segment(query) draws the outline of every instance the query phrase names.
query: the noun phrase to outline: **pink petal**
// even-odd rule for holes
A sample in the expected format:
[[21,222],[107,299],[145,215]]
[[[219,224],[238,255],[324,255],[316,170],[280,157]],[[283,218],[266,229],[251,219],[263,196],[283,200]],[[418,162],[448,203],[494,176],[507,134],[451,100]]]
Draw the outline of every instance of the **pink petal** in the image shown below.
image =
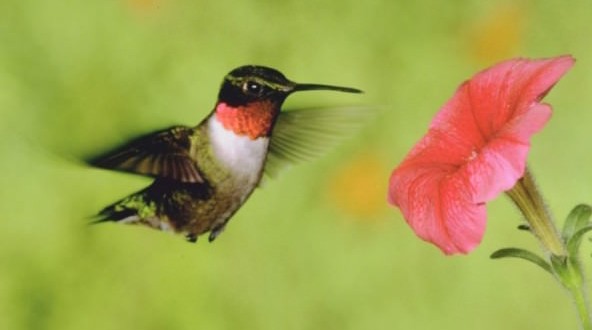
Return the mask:
[[547,122],[551,115],[551,109],[548,105],[537,104],[526,113],[507,125],[502,131],[485,146],[474,160],[466,164],[466,171],[472,186],[475,190],[474,203],[484,203],[497,197],[500,193],[511,189],[524,173],[528,152],[530,148],[530,136],[540,129]]
[[435,167],[425,167],[419,170],[412,168],[403,168],[391,177],[389,196],[392,203],[400,206],[405,219],[419,237],[436,245],[446,254],[467,253],[479,244],[482,238],[485,227],[485,205],[472,203],[470,187],[461,178],[449,175],[451,168],[434,166]]
[[524,172],[531,136],[542,128],[551,116],[551,107],[538,102],[573,64],[574,60],[569,55],[555,58],[539,60],[520,59],[507,61],[479,73],[459,87],[455,94],[442,108],[431,123],[429,131],[411,151],[404,161],[392,173],[389,186],[389,201],[400,208],[406,220],[419,237],[435,244],[446,254],[467,253],[479,244],[484,233],[486,221],[485,203],[504,191],[511,189]]

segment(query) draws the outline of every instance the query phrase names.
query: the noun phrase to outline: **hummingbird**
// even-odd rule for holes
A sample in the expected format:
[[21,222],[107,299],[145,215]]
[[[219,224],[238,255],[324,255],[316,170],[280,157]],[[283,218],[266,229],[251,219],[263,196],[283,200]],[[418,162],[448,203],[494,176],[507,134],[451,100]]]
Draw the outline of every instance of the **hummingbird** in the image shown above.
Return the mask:
[[214,109],[196,126],[175,126],[139,137],[112,151],[90,160],[90,164],[96,167],[154,177],[153,182],[149,186],[106,207],[98,213],[96,222],[110,221],[128,224],[136,224],[184,235],[189,242],[195,242],[200,235],[209,233],[208,240],[213,242],[224,229],[229,220],[241,207],[260,183],[265,172],[272,177],[285,165],[310,158],[324,151],[338,135],[347,134],[347,128],[359,122],[359,108],[328,108],[281,111],[285,99],[294,92],[320,90],[327,90],[350,93],[362,93],[360,89],[320,84],[300,84],[287,79],[281,72],[265,66],[247,65],[234,69],[224,77]]

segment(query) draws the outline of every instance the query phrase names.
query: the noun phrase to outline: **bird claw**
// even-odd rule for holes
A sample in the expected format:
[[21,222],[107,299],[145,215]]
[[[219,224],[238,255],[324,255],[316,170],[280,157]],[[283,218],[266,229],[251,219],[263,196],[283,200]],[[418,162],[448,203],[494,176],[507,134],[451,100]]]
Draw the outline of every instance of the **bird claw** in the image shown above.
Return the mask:
[[199,236],[193,233],[188,233],[187,235],[186,233],[186,237],[185,235],[187,241],[191,243],[196,243],[198,237]]
[[212,242],[224,231],[225,227],[225,223],[222,224],[217,226],[213,228],[210,232],[208,239],[209,242]]

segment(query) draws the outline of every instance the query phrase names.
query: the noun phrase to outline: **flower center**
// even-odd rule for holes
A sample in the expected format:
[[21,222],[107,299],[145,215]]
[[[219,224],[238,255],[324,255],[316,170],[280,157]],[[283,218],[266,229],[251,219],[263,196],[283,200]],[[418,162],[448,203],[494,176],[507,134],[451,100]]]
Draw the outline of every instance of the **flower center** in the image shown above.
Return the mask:
[[470,154],[466,159],[468,162],[473,160],[474,159],[478,156],[478,154],[477,150],[473,149]]

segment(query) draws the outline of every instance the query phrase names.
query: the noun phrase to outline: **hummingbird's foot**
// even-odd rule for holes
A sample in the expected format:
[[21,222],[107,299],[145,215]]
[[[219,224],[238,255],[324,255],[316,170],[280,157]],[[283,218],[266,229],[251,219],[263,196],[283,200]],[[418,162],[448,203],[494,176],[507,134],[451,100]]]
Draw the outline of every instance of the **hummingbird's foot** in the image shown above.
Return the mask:
[[186,233],[186,237],[185,235],[187,241],[191,243],[196,243],[198,236],[197,234],[192,233],[188,233],[187,235]]
[[209,242],[212,242],[224,231],[226,223],[222,223],[222,224],[215,226],[210,232],[208,239]]

